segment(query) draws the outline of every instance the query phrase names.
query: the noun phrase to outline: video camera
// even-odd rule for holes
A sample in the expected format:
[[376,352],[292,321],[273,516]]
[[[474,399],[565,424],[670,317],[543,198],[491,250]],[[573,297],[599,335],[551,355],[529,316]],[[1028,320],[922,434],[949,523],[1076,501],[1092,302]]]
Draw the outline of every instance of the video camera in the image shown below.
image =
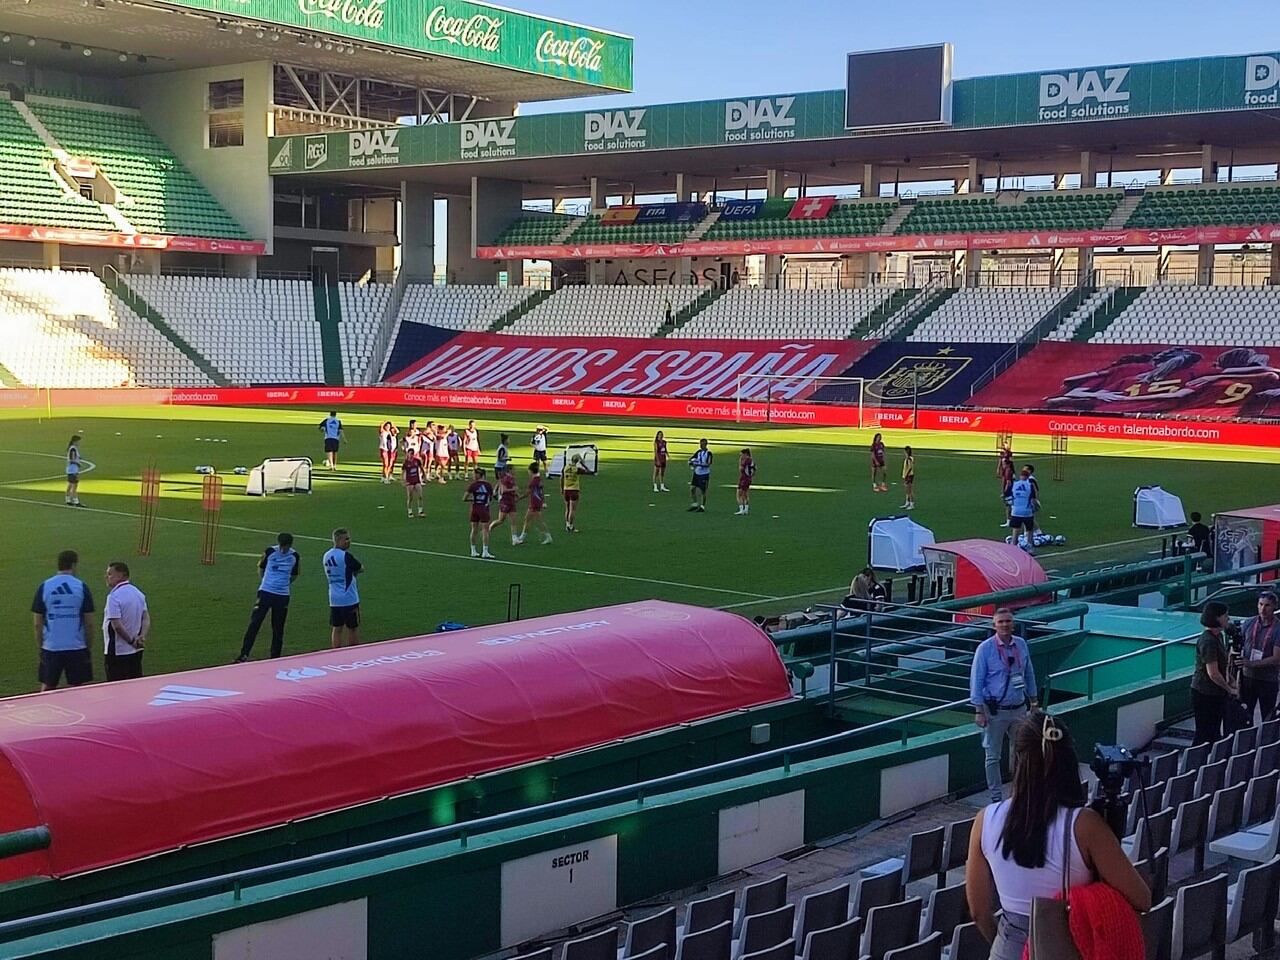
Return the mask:
[[1123,838],[1125,831],[1127,809],[1122,795],[1126,784],[1132,776],[1150,765],[1150,760],[1134,758],[1128,749],[1122,746],[1095,744],[1095,751],[1090,766],[1098,781],[1098,790],[1089,806],[1102,816],[1118,838]]

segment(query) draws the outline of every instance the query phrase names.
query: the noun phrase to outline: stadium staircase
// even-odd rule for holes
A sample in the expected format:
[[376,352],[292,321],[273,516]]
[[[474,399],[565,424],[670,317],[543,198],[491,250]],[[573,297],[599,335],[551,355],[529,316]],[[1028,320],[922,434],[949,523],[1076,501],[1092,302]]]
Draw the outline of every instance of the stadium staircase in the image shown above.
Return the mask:
[[1080,311],[1081,307],[1097,294],[1097,287],[1078,285],[1056,304],[1020,339],[1019,343],[1026,342],[1037,343],[1047,337],[1060,327],[1069,318]]
[[906,341],[925,320],[956,294],[958,287],[945,286],[935,290],[910,307],[887,339],[894,341]]
[[494,321],[488,328],[488,332],[497,333],[511,326],[514,322],[553,295],[553,290],[543,289],[535,292],[518,303]]
[[672,335],[727,292],[727,288],[716,286],[712,286],[702,293],[692,302],[682,308],[674,314],[672,327],[662,326],[655,335],[660,338]]
[[324,384],[331,386],[344,386],[345,381],[339,325],[342,319],[337,276],[321,266],[316,266],[313,278],[313,294],[316,319],[320,326]]
[[896,291],[850,331],[849,339],[866,339],[920,293],[920,288],[904,287]]
[[104,285],[141,318],[146,321],[168,340],[178,352],[182,354],[216,385],[227,386],[231,381],[212,363],[174,330],[161,314],[124,280],[112,266],[104,265],[101,276]]
[[1130,217],[1141,201],[1142,197],[1141,193],[1126,194],[1124,199],[1118,206],[1104,225],[1104,229],[1120,229],[1125,227]]
[[690,242],[704,239],[707,233],[718,221],[720,217],[720,210],[712,210],[702,221],[698,223],[685,239],[686,241]]
[[878,235],[885,236],[892,236],[896,234],[904,221],[911,213],[914,208],[914,202],[909,203],[900,203],[882,225]]
[[1111,296],[1101,300],[1091,314],[1081,318],[1072,338],[1076,342],[1087,342],[1105,331],[1120,315],[1127,308],[1143,293],[1146,287],[1117,287]]
[[3,364],[0,364],[0,388],[12,388],[24,386]]

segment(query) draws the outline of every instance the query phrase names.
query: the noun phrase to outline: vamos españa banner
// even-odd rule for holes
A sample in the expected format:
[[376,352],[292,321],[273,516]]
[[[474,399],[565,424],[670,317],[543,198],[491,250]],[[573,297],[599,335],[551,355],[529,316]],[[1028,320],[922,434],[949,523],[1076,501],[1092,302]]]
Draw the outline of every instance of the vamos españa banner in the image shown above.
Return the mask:
[[1170,229],[1013,232],[972,234],[867,236],[769,240],[693,241],[671,244],[575,244],[477,247],[476,258],[492,260],[538,259],[654,258],[780,254],[840,254],[870,252],[889,252],[1141,246],[1180,246],[1216,244],[1280,242],[1280,224],[1227,227],[1194,227]]
[[[495,334],[461,334],[388,379],[392,382],[416,388],[559,392],[631,397],[738,398],[749,400],[795,401],[807,397],[817,386],[809,377],[838,376],[874,346],[874,342],[853,340],[761,340],[593,338],[534,338]],[[793,376],[796,380],[757,379],[761,376]]]

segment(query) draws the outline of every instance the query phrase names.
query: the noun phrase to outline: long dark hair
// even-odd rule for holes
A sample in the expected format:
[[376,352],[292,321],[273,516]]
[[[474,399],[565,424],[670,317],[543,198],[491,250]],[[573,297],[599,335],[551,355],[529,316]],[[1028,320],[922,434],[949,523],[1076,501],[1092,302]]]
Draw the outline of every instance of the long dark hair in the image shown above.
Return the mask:
[[1034,712],[1014,727],[1012,737],[1014,750],[1012,798],[1001,836],[1001,853],[1007,859],[1011,857],[1020,866],[1031,869],[1045,866],[1048,829],[1062,807],[1082,807],[1087,799],[1079,775],[1079,761],[1069,733],[1063,725],[1044,712]]

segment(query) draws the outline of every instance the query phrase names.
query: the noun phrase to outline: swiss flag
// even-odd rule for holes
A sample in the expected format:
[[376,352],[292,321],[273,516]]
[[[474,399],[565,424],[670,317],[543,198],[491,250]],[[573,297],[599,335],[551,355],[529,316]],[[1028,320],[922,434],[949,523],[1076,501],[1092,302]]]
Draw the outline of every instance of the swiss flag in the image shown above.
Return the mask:
[[802,198],[795,201],[786,219],[796,220],[825,219],[836,202],[836,197],[825,196],[821,197]]

